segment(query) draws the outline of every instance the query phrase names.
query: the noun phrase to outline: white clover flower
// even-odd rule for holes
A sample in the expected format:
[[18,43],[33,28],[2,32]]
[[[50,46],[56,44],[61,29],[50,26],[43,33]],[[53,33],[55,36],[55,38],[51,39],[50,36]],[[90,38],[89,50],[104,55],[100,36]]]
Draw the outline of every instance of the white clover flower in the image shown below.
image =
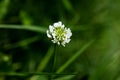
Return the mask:
[[53,39],[51,41],[54,43],[58,43],[56,44],[61,45],[65,47],[65,44],[70,42],[71,39],[70,38],[72,35],[70,28],[66,28],[64,25],[64,23],[63,25],[61,21],[58,22],[53,24],[54,25],[49,25],[49,30],[46,31],[48,38]]

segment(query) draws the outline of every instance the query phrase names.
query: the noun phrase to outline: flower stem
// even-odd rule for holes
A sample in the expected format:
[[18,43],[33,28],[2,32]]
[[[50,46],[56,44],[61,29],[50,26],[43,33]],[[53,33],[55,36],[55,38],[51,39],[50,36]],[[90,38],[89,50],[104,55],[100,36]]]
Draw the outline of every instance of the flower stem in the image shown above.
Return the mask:
[[[54,74],[55,70],[56,57],[56,46],[58,45],[54,44],[54,49],[53,56],[53,60],[51,61],[53,61],[51,73]],[[52,80],[53,76],[54,75],[50,75],[49,80]]]
[[52,72],[53,74],[55,70],[56,57],[56,47],[57,45],[55,43],[54,48],[53,59]]

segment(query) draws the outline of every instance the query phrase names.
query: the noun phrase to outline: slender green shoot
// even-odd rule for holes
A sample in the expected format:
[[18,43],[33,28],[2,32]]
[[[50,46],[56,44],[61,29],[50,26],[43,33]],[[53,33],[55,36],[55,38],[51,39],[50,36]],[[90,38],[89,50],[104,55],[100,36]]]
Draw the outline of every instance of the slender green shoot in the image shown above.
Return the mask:
[[61,73],[63,71],[73,62],[86,50],[93,42],[95,40],[93,40],[87,43],[77,52],[64,64],[55,72],[57,73]]
[[30,26],[18,25],[0,25],[0,28],[3,29],[15,29],[28,30],[38,32],[45,33],[47,29],[43,27],[37,26],[39,27],[34,26]]

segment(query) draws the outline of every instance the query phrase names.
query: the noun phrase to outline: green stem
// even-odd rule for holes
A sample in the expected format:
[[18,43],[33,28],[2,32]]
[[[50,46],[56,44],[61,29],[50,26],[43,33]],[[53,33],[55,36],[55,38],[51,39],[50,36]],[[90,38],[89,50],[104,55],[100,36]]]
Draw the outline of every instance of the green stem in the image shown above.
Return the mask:
[[93,40],[87,43],[77,52],[65,63],[56,71],[56,73],[60,73],[65,70],[68,66],[78,58],[80,54],[81,54],[95,41]]
[[[55,69],[56,57],[56,46],[58,45],[54,44],[54,49],[53,56],[53,60],[52,69],[51,73],[54,74]],[[53,75],[50,75],[49,80],[52,80],[53,79]]]
[[6,25],[2,24],[1,26],[0,24],[0,30],[1,28],[4,29],[15,29],[28,30],[38,32],[45,33],[47,29],[43,27],[37,26],[39,27],[35,26],[31,26],[19,25]]
[[56,47],[57,45],[55,43],[54,48],[53,59],[52,72],[53,74],[55,70],[56,57]]
[[10,72],[0,72],[0,76],[24,76],[37,75],[78,75],[76,74],[61,74],[51,73],[47,73],[41,72],[43,73],[33,72],[26,72],[22,73]]

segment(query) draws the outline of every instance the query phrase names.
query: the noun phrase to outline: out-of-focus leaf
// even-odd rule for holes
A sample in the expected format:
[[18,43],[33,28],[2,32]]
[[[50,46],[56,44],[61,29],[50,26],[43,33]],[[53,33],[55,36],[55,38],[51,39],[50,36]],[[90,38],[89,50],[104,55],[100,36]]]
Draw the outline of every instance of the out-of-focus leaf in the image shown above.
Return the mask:
[[116,80],[114,79],[115,77],[118,73],[119,72],[118,69],[120,65],[119,61],[120,57],[120,51],[118,51],[111,54],[108,54],[104,57],[100,63],[100,65],[94,70],[89,79],[90,80]]
[[31,80],[48,80],[46,76],[42,75],[36,75],[38,76],[34,76],[29,79]]
[[33,42],[37,41],[38,39],[39,41],[39,36],[35,36],[35,37],[30,38],[20,41],[16,43],[10,44],[5,45],[4,48],[6,49],[10,49],[20,47],[26,46]]
[[88,47],[95,41],[93,40],[87,43],[77,52],[71,57],[70,58],[67,62],[62,65],[56,72],[56,73],[60,73],[65,70],[68,66],[78,58],[80,54],[88,48]]
[[38,67],[37,72],[40,72],[45,69],[45,68],[50,60],[51,57],[53,53],[54,47],[52,47],[54,46],[50,47],[47,53],[40,63]]
[[28,30],[38,32],[45,33],[47,29],[43,27],[30,26],[18,25],[0,25],[0,28],[3,29],[15,29]]
[[32,25],[33,22],[31,18],[27,12],[23,11],[22,10],[20,14],[21,20],[23,25]]
[[2,20],[5,15],[6,15],[9,3],[10,3],[10,0],[3,0],[1,1],[0,2],[0,20]]
[[73,12],[74,10],[69,0],[62,0],[65,7],[68,11]]
[[5,80],[5,76],[0,76],[0,80]]
[[68,76],[60,77],[54,80],[70,80],[76,76],[74,75],[66,75]]

